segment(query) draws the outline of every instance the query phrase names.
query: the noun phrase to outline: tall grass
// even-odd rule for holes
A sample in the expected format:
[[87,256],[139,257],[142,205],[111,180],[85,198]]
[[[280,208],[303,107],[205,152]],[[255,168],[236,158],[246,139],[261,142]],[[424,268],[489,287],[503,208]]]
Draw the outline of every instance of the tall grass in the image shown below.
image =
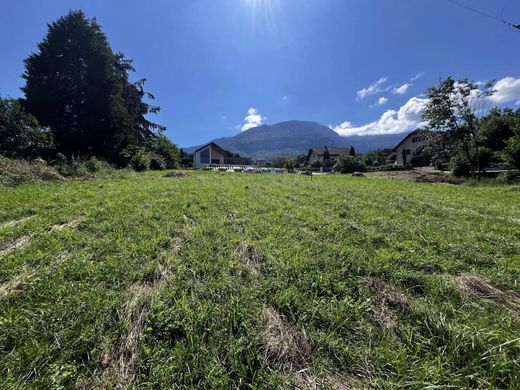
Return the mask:
[[441,388],[446,387],[517,388],[520,381],[520,204],[515,186],[485,187],[438,185],[373,178],[325,176],[312,179],[304,176],[198,173],[186,178],[165,178],[158,171],[77,182],[25,185],[0,191],[0,321],[0,388],[97,388],[133,386],[147,388],[290,388],[294,386],[332,388]]

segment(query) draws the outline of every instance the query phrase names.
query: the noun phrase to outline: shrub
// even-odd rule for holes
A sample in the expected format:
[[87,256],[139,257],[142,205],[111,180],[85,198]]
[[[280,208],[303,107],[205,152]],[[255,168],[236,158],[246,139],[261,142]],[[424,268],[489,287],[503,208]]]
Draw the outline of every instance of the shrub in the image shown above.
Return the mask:
[[139,171],[144,171],[149,169],[150,167],[150,158],[144,148],[136,148],[136,152],[131,156],[130,161],[130,165],[134,170]]
[[[164,163],[164,168],[156,168],[150,167],[153,169],[166,169],[178,168],[180,161],[180,154],[179,150],[175,144],[171,140],[165,136],[161,134],[153,138],[148,145],[148,149],[150,150],[151,154],[161,158],[163,162],[157,161],[151,164],[159,164],[155,166],[162,166]],[[152,161],[155,157],[153,155],[151,159]]]
[[81,177],[90,175],[90,171],[85,164],[80,158],[76,158],[73,154],[69,160],[68,158],[59,152],[55,163],[55,167],[60,174],[64,176],[74,176]]
[[507,172],[501,174],[496,178],[495,182],[499,184],[510,184],[520,182],[520,173],[516,172],[507,171]]
[[468,176],[470,176],[471,170],[470,163],[461,155],[456,155],[450,159],[450,169],[453,175],[457,177]]
[[155,170],[163,170],[168,168],[168,166],[165,160],[162,156],[154,154],[150,157],[150,169]]
[[352,173],[358,171],[362,172],[366,170],[366,165],[358,158],[353,156],[347,155],[349,156],[344,156],[340,158],[334,166],[334,170],[343,173]]
[[99,172],[102,168],[102,164],[96,157],[92,157],[84,163],[86,168],[89,172],[94,173]]
[[120,155],[121,158],[124,163],[136,171],[144,171],[150,169],[150,157],[146,149],[142,147],[130,146],[122,151]]

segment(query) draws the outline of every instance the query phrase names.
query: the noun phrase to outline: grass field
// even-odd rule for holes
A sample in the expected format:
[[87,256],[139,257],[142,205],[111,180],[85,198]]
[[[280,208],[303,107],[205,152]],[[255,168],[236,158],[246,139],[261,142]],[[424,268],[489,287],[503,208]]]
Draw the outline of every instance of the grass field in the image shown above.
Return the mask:
[[13,188],[0,187],[0,388],[261,388],[474,388],[520,388],[520,188],[516,186],[467,186],[437,185],[385,179],[331,176],[264,175],[195,173],[189,178],[165,178],[161,172],[138,174],[127,173],[88,181],[25,185]]

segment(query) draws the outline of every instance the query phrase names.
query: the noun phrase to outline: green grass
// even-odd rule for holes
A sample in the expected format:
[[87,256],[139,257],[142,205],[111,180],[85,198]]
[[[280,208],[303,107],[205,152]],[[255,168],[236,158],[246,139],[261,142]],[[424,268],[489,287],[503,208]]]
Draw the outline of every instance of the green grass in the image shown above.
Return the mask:
[[129,173],[88,181],[22,185],[14,188],[0,187],[0,388],[280,388],[317,384],[321,388],[520,388],[520,192],[517,186],[458,186],[415,183],[389,179],[330,176],[265,175],[194,173],[192,178],[164,178],[160,172],[140,174]]

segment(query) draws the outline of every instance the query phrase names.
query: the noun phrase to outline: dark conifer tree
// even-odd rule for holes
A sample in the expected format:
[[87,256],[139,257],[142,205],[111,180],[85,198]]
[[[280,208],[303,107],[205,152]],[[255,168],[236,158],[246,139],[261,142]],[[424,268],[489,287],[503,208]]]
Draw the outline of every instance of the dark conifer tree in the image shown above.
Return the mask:
[[67,155],[94,155],[117,161],[121,149],[131,146],[146,144],[154,134],[154,130],[163,130],[163,128],[147,120],[144,115],[151,112],[155,113],[160,109],[149,105],[143,100],[147,94],[143,89],[144,79],[134,83],[129,82],[128,74],[133,70],[130,60],[126,60],[122,54],[114,54],[105,35],[95,19],[90,20],[86,18],[82,11],[71,11],[67,15],[50,24],[45,38],[38,45],[39,51],[30,55],[25,61],[25,72],[23,76],[26,82],[23,90],[26,96],[25,104],[28,111],[36,117],[42,125],[50,127],[53,133],[57,150]]

